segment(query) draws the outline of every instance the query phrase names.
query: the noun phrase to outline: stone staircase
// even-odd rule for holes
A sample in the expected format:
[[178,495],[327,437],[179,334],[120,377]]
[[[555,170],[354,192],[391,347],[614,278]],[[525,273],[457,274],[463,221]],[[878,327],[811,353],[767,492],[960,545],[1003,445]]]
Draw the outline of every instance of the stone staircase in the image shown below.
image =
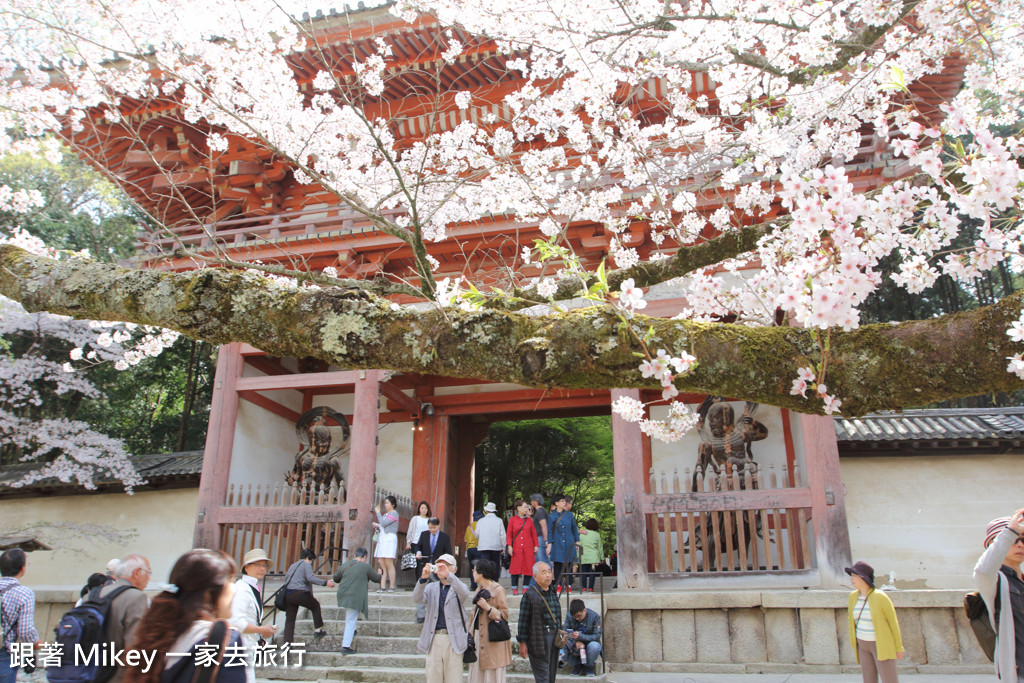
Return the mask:
[[[314,592],[321,604],[327,636],[314,642],[312,618],[306,609],[300,610],[296,628],[296,641],[306,642],[306,650],[301,667],[271,667],[257,669],[257,681],[300,681],[380,683],[425,683],[425,656],[415,648],[423,625],[416,623],[416,613],[411,591],[399,589],[396,593],[375,593],[376,585],[370,584],[368,621],[361,616],[353,644],[356,654],[341,655],[344,626],[344,612],[336,607],[335,589],[317,588]],[[511,683],[530,683],[534,680],[528,663],[513,648],[513,663],[507,670],[507,680]],[[521,596],[512,596],[507,585],[514,646]],[[586,600],[589,607],[598,611],[600,602],[588,592]],[[575,680],[568,668],[559,669],[559,678]],[[593,679],[578,679],[604,683],[609,679],[606,674]],[[278,620],[279,629],[283,628],[284,618],[283,613]],[[563,612],[566,602],[563,596]],[[598,664],[599,673],[603,663]]]

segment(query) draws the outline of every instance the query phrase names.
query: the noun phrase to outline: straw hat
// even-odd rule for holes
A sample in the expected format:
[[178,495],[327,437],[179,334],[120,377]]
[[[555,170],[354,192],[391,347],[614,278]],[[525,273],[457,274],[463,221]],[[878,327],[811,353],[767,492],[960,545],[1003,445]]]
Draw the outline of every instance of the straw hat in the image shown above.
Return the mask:
[[248,551],[244,556],[242,564],[242,570],[249,564],[260,561],[269,561],[269,558],[265,550],[258,548]]

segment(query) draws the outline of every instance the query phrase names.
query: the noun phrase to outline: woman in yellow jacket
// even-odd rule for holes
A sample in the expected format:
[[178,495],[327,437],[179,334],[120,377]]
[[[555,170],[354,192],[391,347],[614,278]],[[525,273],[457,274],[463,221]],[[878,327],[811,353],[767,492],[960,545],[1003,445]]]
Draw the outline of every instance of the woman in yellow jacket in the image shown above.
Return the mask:
[[892,602],[884,593],[874,590],[874,569],[865,562],[856,562],[853,566],[845,569],[856,589],[850,594],[848,617],[849,621],[850,641],[854,646],[858,663],[862,666],[863,683],[878,683],[880,675],[882,683],[898,683],[896,660],[901,659],[904,653],[900,630]]

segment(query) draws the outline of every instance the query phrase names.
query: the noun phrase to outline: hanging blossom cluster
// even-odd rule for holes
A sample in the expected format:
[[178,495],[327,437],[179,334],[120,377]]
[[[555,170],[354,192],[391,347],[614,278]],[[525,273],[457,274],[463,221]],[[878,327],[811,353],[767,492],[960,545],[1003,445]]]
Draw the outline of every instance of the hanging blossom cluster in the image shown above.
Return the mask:
[[[98,398],[101,392],[81,373],[70,372],[70,364],[47,354],[44,348],[55,345],[72,348],[71,357],[82,357],[84,348],[93,347],[85,353],[89,361],[122,363],[146,344],[128,347],[120,345],[134,336],[120,323],[94,323],[46,313],[29,313],[18,303],[0,296],[0,336],[6,343],[0,346],[0,438],[7,449],[17,449],[23,462],[40,463],[9,486],[19,487],[50,478],[94,488],[97,476],[120,481],[128,492],[144,482],[135,470],[122,443],[94,430],[89,424],[78,420],[37,417],[46,400],[73,392],[89,398]],[[11,243],[33,253],[56,257],[57,253],[37,238],[15,226],[0,234],[0,243]],[[35,192],[13,191],[5,186],[0,189],[0,202],[6,197],[12,201],[0,208],[17,215],[42,204],[42,197]],[[25,353],[17,356],[12,348],[28,347]],[[97,326],[113,331],[96,334]],[[160,337],[160,331],[146,336]]]
[[[505,64],[499,103],[489,103],[485,92],[441,93],[446,110],[418,116],[426,132],[399,140],[397,130],[417,116],[388,119],[376,100],[398,101],[390,83],[407,77],[391,36],[371,41],[353,65],[354,77],[324,69],[309,81],[295,76],[295,54],[317,40],[315,27],[293,21],[274,1],[251,0],[240,23],[235,2],[114,0],[103,3],[9,1],[0,12],[0,72],[20,77],[0,79],[0,130],[84,130],[103,111],[108,125],[128,125],[119,112],[123,99],[162,100],[197,129],[217,131],[207,142],[211,153],[223,151],[231,135],[258,141],[292,164],[300,182],[318,182],[350,204],[374,214],[391,233],[426,244],[454,239],[452,227],[501,220],[540,227],[548,251],[528,248],[509,276],[512,286],[534,286],[540,298],[553,298],[563,278],[582,274],[584,259],[570,250],[572,227],[600,226],[588,240],[605,248],[610,268],[642,267],[672,258],[675,250],[750,224],[767,226],[754,248],[669,277],[684,277],[688,320],[709,321],[733,315],[740,325],[773,325],[779,316],[822,333],[859,327],[861,304],[884,283],[882,262],[895,262],[894,285],[920,293],[943,274],[968,283],[1003,262],[1020,269],[1023,141],[1013,127],[1024,106],[1024,9],[1016,0],[994,0],[981,7],[935,0],[908,3],[868,0],[684,3],[594,0],[401,0],[391,9],[409,23],[426,14],[440,23],[437,69],[492,41]],[[827,350],[817,357],[794,359],[797,392],[811,410],[837,411],[843,402],[823,381]],[[653,340],[636,371],[671,391],[694,365],[682,352]],[[964,88],[937,112],[920,109],[951,56],[968,60]],[[473,283],[451,274],[423,290],[442,307],[477,302]],[[631,321],[646,305],[638,277],[599,297]],[[953,249],[954,240],[969,230],[977,233],[969,247]],[[649,239],[657,248],[642,256],[638,238]],[[417,215],[418,225],[388,217]],[[0,135],[0,151],[17,143]],[[864,183],[882,186],[865,194]]]

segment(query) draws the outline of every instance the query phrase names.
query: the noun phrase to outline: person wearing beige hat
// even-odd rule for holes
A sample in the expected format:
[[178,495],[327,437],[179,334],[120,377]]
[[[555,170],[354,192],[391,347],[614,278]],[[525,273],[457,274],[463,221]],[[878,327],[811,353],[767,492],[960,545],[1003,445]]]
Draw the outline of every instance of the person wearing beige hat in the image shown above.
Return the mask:
[[[463,683],[463,654],[467,647],[467,621],[463,607],[470,590],[454,573],[457,565],[455,558],[447,553],[437,558],[436,563],[425,565],[420,578],[413,592],[413,600],[426,606],[425,619],[417,646],[419,651],[426,654],[426,683]],[[438,581],[434,582],[429,581],[431,573],[436,574]]]
[[[1021,567],[1024,557],[1024,509],[1018,509],[1012,516],[995,519],[988,524],[984,542],[985,550],[974,568],[973,577],[988,610],[989,618],[996,633],[994,664],[998,680],[1007,683],[1018,683],[1024,681],[1024,647],[1018,646],[1020,638],[1016,633],[1016,626],[1024,617],[1024,580],[1022,580]],[[998,624],[993,618],[998,612]],[[1003,607],[997,611],[996,605]]]
[[246,663],[245,670],[247,683],[255,683],[256,679],[254,661],[254,652],[260,640],[272,638],[276,630],[275,625],[262,625],[263,607],[262,582],[269,568],[269,558],[265,550],[257,548],[247,552],[243,558],[241,578],[236,582],[232,603],[232,616],[229,623],[241,634],[241,639],[246,651]]

